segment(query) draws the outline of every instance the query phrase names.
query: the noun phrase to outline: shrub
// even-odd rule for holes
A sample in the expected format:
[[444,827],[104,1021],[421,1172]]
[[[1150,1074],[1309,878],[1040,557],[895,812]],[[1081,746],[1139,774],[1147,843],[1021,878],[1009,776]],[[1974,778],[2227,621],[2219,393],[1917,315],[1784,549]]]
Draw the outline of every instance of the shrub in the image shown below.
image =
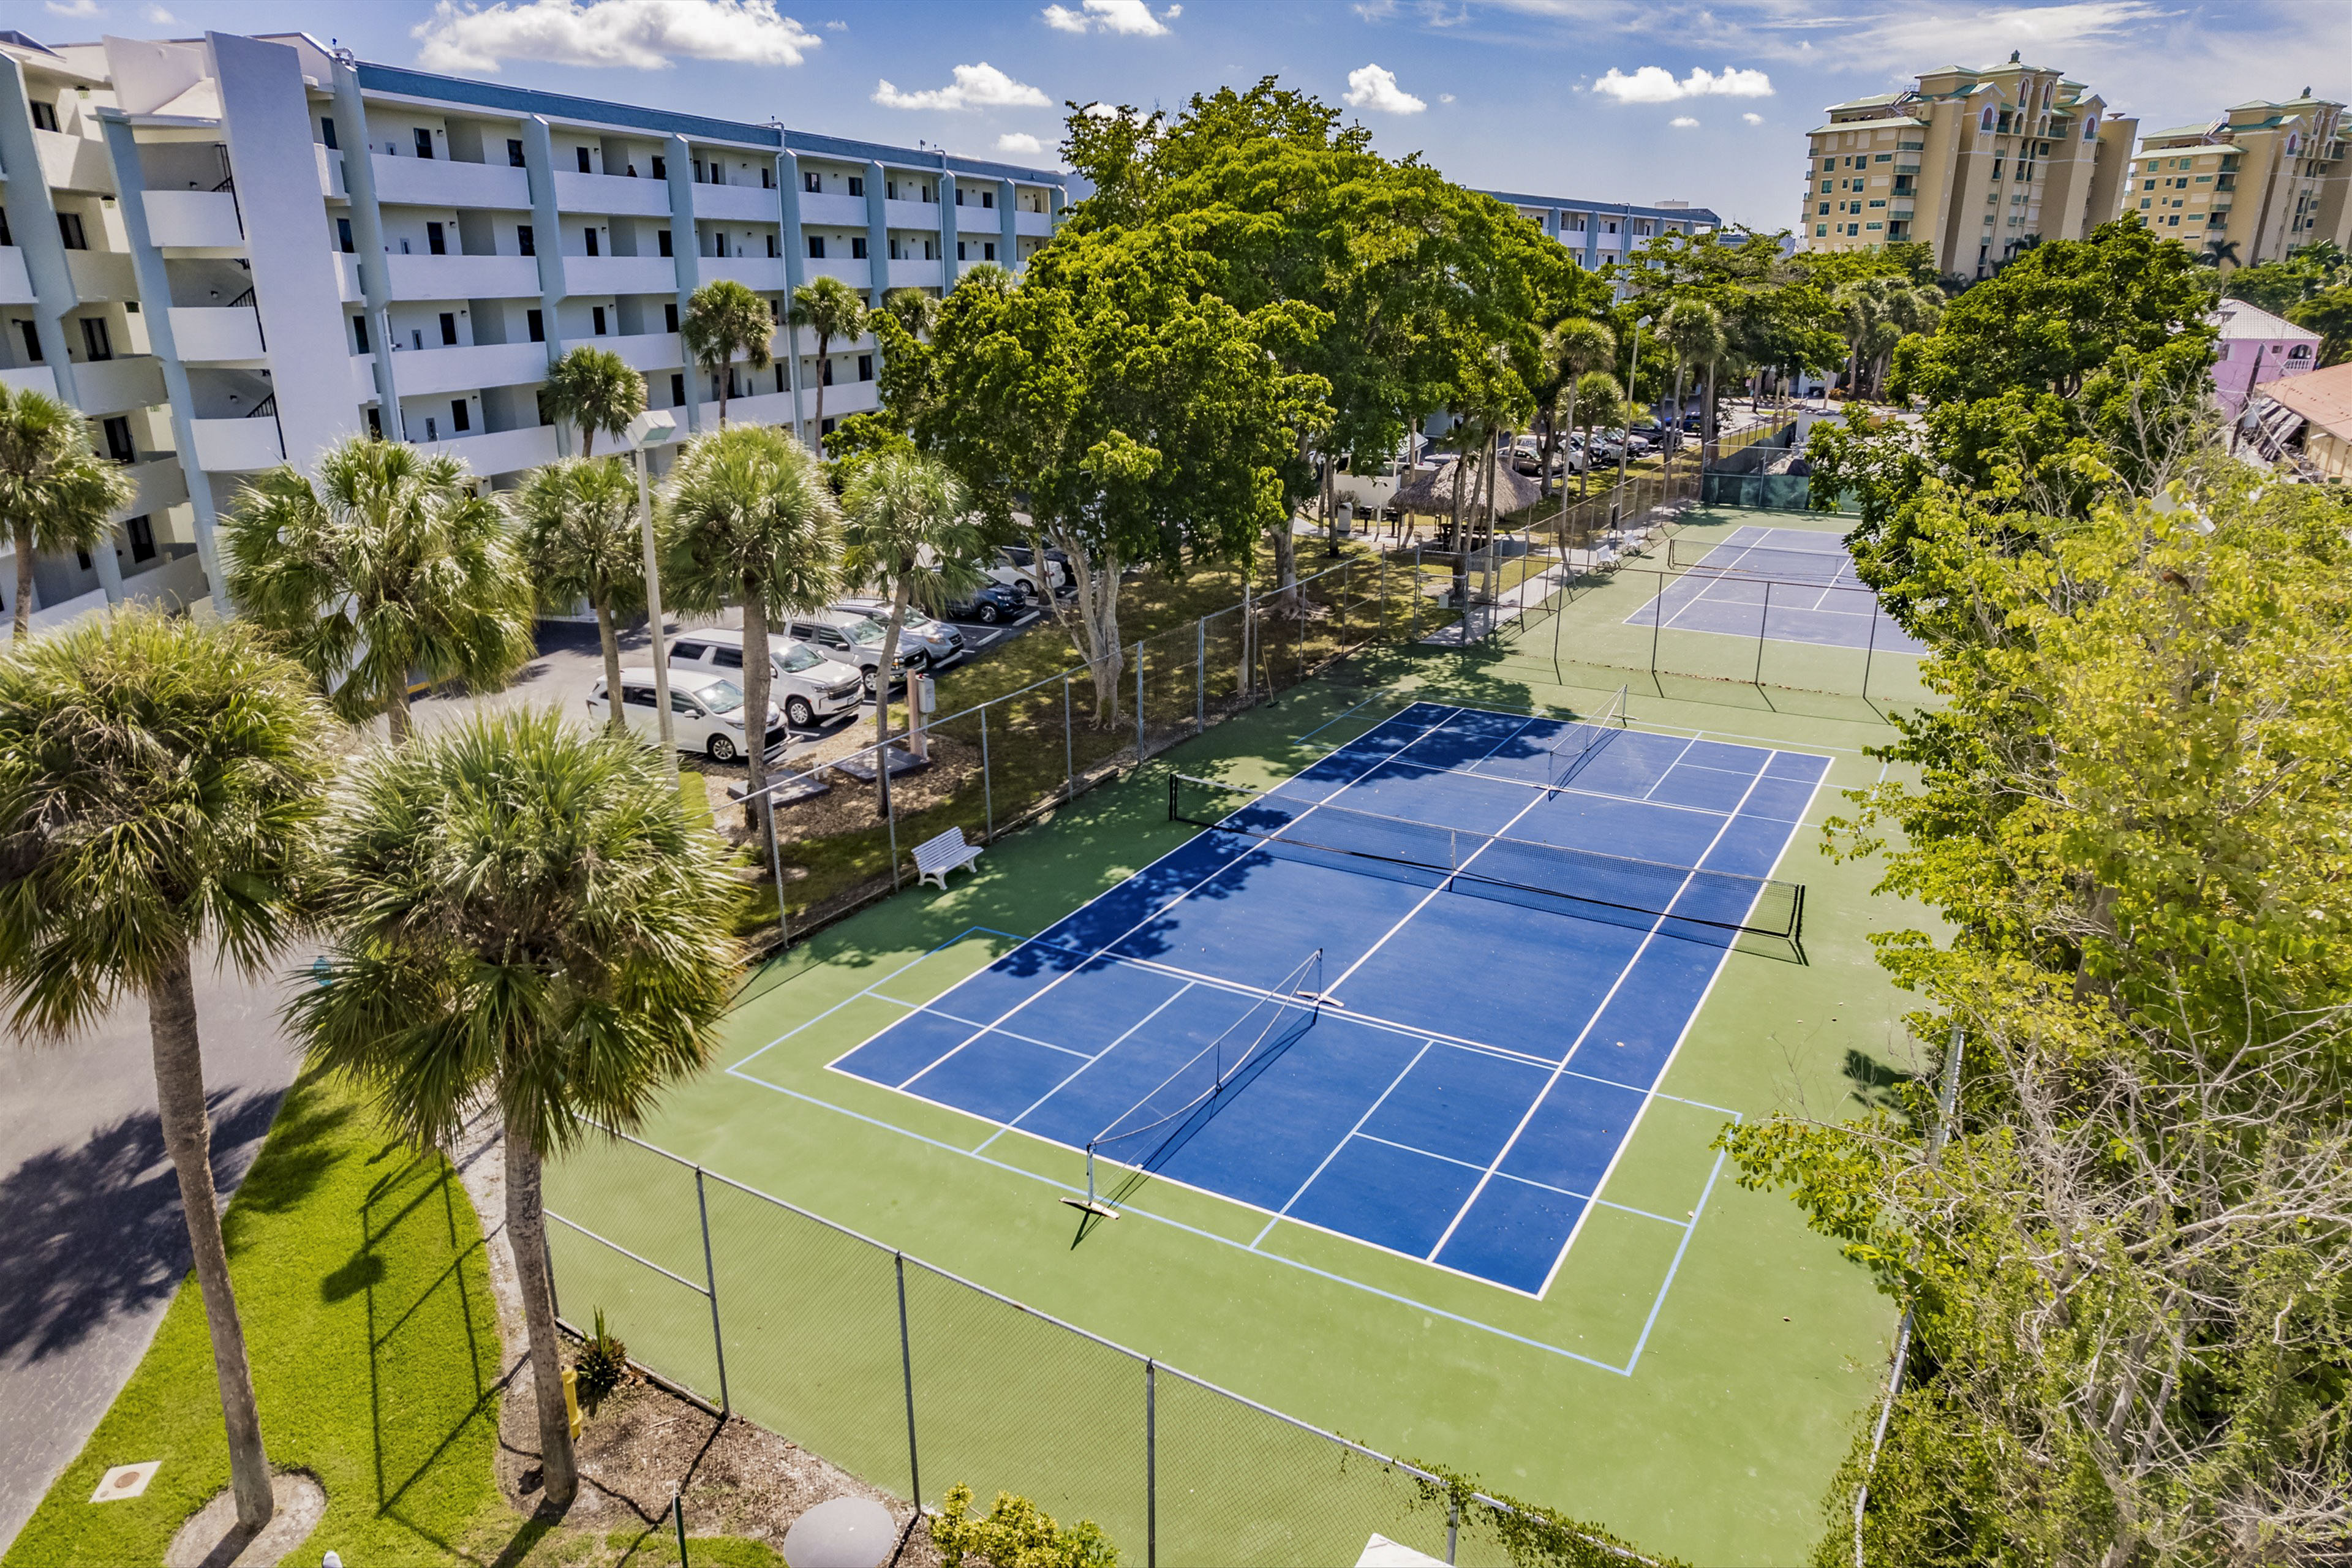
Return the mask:
[[576,1393],[584,1409],[593,1416],[601,1403],[629,1379],[626,1345],[608,1331],[602,1307],[595,1310],[593,1333],[583,1344],[574,1362]]
[[1091,1520],[1065,1530],[1028,1499],[999,1491],[990,1515],[980,1520],[969,1517],[974,1493],[961,1482],[950,1489],[941,1510],[929,1522],[932,1538],[948,1564],[961,1565],[969,1557],[994,1568],[1116,1568],[1118,1554],[1110,1541]]

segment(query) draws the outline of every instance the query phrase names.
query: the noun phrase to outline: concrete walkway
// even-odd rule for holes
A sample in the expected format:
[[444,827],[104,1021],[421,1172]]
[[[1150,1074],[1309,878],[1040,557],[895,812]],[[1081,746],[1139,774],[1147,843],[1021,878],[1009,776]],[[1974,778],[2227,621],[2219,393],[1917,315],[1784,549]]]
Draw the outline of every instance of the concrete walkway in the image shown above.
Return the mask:
[[[139,1360],[191,1265],[176,1179],[162,1145],[145,1005],[135,999],[124,1002],[88,1037],[63,1044],[32,1044],[13,1036],[0,1053],[0,1551],[5,1551],[59,1471],[76,1456]],[[276,1022],[279,987],[221,978],[200,958],[195,979],[213,1129],[214,1166],[223,1202],[250,1164],[298,1064]],[[130,1463],[154,1456],[125,1453],[109,1458]]]

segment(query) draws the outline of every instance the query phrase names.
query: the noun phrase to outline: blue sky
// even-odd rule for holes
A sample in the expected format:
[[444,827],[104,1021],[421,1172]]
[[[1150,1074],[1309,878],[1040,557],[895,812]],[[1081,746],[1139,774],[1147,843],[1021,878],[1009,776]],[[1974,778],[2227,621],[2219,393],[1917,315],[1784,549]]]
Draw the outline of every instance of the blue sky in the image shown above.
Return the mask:
[[1791,221],[1804,132],[1827,103],[1898,86],[1920,68],[2005,58],[2012,48],[2088,83],[2147,129],[2194,121],[2248,98],[2289,98],[2307,85],[2339,100],[2352,95],[2352,8],[2334,0],[2079,0],[1991,5],[1961,0],[44,0],[46,16],[27,1],[14,24],[47,39],[302,28],[369,58],[908,144],[919,139],[961,153],[1050,163],[1065,99],[1178,106],[1190,93],[1272,74],[1360,115],[1385,153],[1421,152],[1450,176],[1474,185],[1613,201],[1689,200],[1769,229]]

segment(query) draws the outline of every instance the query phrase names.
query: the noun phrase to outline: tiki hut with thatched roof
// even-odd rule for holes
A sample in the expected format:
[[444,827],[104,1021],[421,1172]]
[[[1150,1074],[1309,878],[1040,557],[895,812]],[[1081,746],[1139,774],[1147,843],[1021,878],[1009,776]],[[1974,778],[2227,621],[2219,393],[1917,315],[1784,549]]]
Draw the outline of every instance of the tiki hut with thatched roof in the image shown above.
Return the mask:
[[[1461,517],[1475,548],[1481,538],[1491,535],[1493,519],[1523,510],[1542,500],[1542,491],[1536,479],[1517,473],[1507,460],[1497,459],[1493,466],[1493,495],[1487,496],[1482,463],[1474,456],[1471,468],[1462,475]],[[1452,548],[1451,531],[1455,507],[1454,471],[1460,458],[1447,458],[1433,468],[1415,472],[1397,491],[1390,504],[1402,517],[1428,516],[1439,520],[1446,546]]]

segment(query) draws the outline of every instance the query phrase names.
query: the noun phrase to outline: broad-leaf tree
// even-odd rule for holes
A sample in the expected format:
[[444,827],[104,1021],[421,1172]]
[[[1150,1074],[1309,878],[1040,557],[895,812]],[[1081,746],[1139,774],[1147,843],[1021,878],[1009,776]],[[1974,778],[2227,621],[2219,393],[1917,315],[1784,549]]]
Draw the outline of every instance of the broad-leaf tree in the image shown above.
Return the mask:
[[769,304],[747,286],[736,280],[720,279],[699,286],[689,298],[680,327],[682,344],[688,358],[716,380],[719,426],[724,429],[735,364],[740,362],[755,374],[772,364],[772,342],[779,323]]
[[572,423],[582,434],[581,457],[592,457],[596,436],[601,433],[618,437],[646,405],[645,378],[615,353],[583,343],[568,351],[551,366],[541,396],[549,415]]
[[623,736],[582,731],[545,710],[482,716],[362,760],[332,826],[320,893],[337,927],[328,959],[289,1012],[312,1062],[353,1079],[420,1149],[446,1145],[482,1104],[496,1105],[503,1125],[507,1230],[522,1293],[546,1501],[561,1509],[572,1500],[578,1480],[563,1394],[542,1207],[542,1163],[573,1146],[641,1126],[663,1090],[707,1067],[734,987],[740,956],[730,932],[740,900],[719,840],[688,816],[675,783],[650,752]]
[[120,468],[94,455],[86,420],[61,401],[38,392],[0,384],[0,521],[13,541],[16,578],[13,599],[13,639],[20,644],[29,636],[36,553],[46,552],[108,549],[110,514],[131,503],[137,487]]
[[326,712],[301,668],[270,651],[245,622],[206,623],[136,607],[73,626],[0,661],[0,997],[14,1029],[26,1039],[74,1035],[94,1023],[128,993],[147,1007],[162,1135],[176,1176],[212,1348],[239,1525],[257,1531],[273,1514],[271,1479],[213,1181],[208,1110],[193,975],[201,948],[232,972],[257,978],[296,929],[332,771]]
[[746,703],[747,773],[751,795],[765,787],[766,717],[772,686],[771,621],[781,616],[822,608],[838,588],[841,544],[839,509],[817,462],[790,432],[751,425],[698,437],[682,449],[661,489],[659,502],[664,538],[663,587],[680,612],[713,615],[730,604],[741,607]]
[[[940,459],[909,450],[884,452],[862,467],[844,494],[845,570],[851,581],[869,584],[889,600],[882,652],[882,668],[894,666],[909,604],[940,615],[950,599],[982,581],[975,564],[983,542],[962,485]],[[877,749],[888,742],[890,705],[887,688],[876,692]],[[877,767],[877,814],[887,812],[887,768]],[[919,729],[920,718],[910,694],[909,727]]]
[[830,380],[830,346],[835,340],[854,341],[866,331],[869,310],[861,296],[840,279],[827,275],[812,279],[794,291],[786,320],[793,328],[806,327],[816,339],[815,413],[816,449],[822,450],[825,388]]
[[[634,474],[624,459],[612,458],[563,460],[532,470],[520,488],[504,498],[516,521],[520,553],[530,572],[541,613],[569,614],[584,601],[595,613],[609,694],[621,692],[621,666],[616,621],[643,613],[646,605],[643,545]],[[610,725],[616,732],[626,731],[626,719],[616,698],[611,704]]]
[[408,735],[411,684],[460,680],[479,690],[508,682],[533,654],[532,592],[502,506],[481,494],[461,459],[360,436],[331,447],[319,458],[315,481],[285,465],[258,476],[227,510],[220,534],[228,590],[241,612],[269,631],[330,694],[336,712],[349,723],[364,724],[383,714],[395,742]]

